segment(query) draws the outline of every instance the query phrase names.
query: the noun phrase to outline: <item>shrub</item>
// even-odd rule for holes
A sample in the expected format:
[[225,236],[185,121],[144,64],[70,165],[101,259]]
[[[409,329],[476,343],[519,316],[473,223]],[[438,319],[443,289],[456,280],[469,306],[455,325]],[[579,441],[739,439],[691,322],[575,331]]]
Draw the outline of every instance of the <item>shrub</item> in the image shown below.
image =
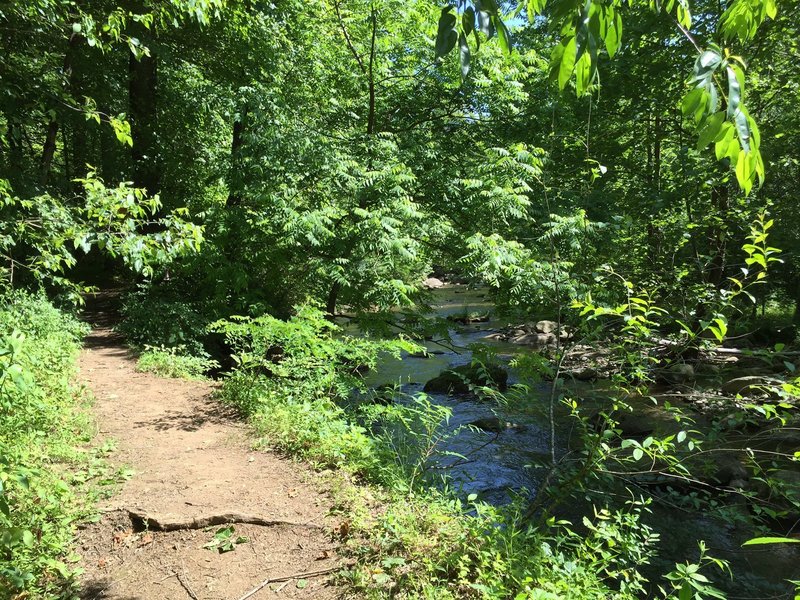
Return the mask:
[[165,377],[189,379],[197,379],[201,378],[213,369],[219,366],[216,360],[210,359],[206,353],[201,356],[194,356],[187,354],[184,346],[169,348],[163,346],[155,347],[147,345],[138,358],[136,369],[141,372],[149,372],[161,377]]
[[143,348],[147,346],[171,348],[181,347],[185,355],[196,356],[203,356],[205,352],[203,343],[208,322],[216,317],[207,317],[210,309],[197,302],[190,302],[178,297],[174,297],[171,290],[162,291],[157,288],[140,287],[124,296],[121,310],[123,319],[117,328],[133,346]]
[[303,457],[318,465],[347,465],[353,470],[367,472],[375,465],[375,443],[367,434],[365,427],[350,419],[342,406],[349,402],[354,389],[365,391],[362,374],[375,366],[379,352],[399,353],[401,349],[415,350],[416,346],[402,341],[380,342],[340,335],[337,327],[326,319],[321,311],[312,306],[302,306],[288,322],[268,316],[251,319],[241,317],[215,323],[211,329],[224,333],[227,341],[235,350],[233,357],[238,367],[225,383],[220,394],[223,401],[234,405],[244,414],[250,416],[272,446]]
[[14,293],[4,298],[0,314],[0,598],[26,593],[38,597],[48,597],[55,594],[70,577],[71,545],[74,524],[83,507],[70,478],[69,467],[78,465],[84,455],[74,447],[88,441],[86,423],[79,410],[80,392],[71,385],[80,338],[88,330],[83,324],[59,311],[42,297]]

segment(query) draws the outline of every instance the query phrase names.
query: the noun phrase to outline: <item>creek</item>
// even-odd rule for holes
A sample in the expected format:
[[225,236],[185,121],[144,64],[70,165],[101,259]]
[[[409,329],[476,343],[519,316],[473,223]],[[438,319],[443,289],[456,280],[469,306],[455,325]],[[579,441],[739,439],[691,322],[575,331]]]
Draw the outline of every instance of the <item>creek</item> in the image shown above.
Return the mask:
[[[446,439],[442,450],[465,457],[447,456],[438,465],[448,467],[449,485],[462,495],[477,494],[481,500],[496,504],[508,502],[514,494],[536,495],[550,452],[550,431],[547,414],[551,384],[544,382],[530,388],[528,395],[530,406],[504,406],[467,396],[428,394],[433,403],[450,408],[452,414],[446,426],[453,435]],[[757,534],[748,521],[746,508],[742,503],[732,508],[745,518],[732,521],[706,515],[702,511],[655,501],[641,520],[661,535],[658,544],[659,556],[642,570],[647,574],[670,571],[675,562],[694,561],[698,556],[697,541],[704,540],[708,547],[708,554],[729,561],[733,577],[711,568],[703,572],[732,599],[751,599],[794,598],[794,587],[787,580],[800,578],[800,544],[781,544],[741,547],[742,543]],[[490,346],[505,365],[517,354],[535,350],[487,337],[508,324],[494,317],[494,308],[484,291],[456,285],[434,290],[434,316],[445,318],[473,313],[490,313],[488,322],[453,326],[450,331],[451,348],[427,341],[428,356],[406,355],[399,359],[385,358],[367,381],[372,387],[395,384],[407,395],[421,392],[425,383],[447,369],[472,362],[469,344],[479,343]],[[573,382],[567,387],[571,395],[582,399],[602,394],[608,382],[593,383]],[[556,454],[563,454],[569,447],[570,423],[561,410],[556,425]],[[648,402],[635,408],[640,420],[670,421],[672,416]],[[575,502],[560,515],[578,524],[584,515],[591,516],[592,504]],[[464,426],[486,419],[500,425],[489,431]],[[518,375],[511,367],[508,384],[518,383]]]

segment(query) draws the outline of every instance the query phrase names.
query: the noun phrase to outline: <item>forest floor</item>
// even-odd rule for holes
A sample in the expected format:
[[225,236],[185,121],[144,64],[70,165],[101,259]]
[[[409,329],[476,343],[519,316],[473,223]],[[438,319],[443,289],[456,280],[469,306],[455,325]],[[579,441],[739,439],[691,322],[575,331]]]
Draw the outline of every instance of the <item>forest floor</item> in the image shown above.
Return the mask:
[[[79,360],[80,376],[95,397],[94,409],[101,439],[114,439],[117,449],[111,459],[116,466],[133,472],[117,494],[100,506],[101,519],[82,528],[77,539],[83,568],[80,597],[84,600],[238,600],[266,579],[279,580],[254,593],[254,600],[271,597],[330,599],[338,596],[328,573],[288,578],[296,574],[334,570],[340,564],[326,527],[332,501],[323,491],[318,477],[300,464],[268,452],[253,451],[248,428],[211,397],[215,385],[211,382],[165,379],[135,371],[135,359],[109,326],[107,313],[90,314],[94,326]],[[248,539],[226,553],[203,547],[213,540],[217,530],[234,527],[233,539],[242,536]],[[206,526],[192,520],[209,518],[235,523]],[[158,525],[173,526],[182,521],[190,527],[171,531],[157,531]],[[145,514],[151,519],[146,529],[135,514]],[[242,521],[265,521],[261,525]]]

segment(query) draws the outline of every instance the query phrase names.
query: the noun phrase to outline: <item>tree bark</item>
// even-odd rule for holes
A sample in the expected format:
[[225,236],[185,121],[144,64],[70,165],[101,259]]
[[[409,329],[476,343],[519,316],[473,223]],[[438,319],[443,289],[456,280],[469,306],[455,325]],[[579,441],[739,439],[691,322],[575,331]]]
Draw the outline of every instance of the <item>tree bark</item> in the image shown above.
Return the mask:
[[335,316],[337,302],[338,300],[338,296],[341,286],[338,281],[333,283],[329,292],[326,302],[326,311],[328,320],[333,320]]
[[[40,164],[40,182],[42,186],[46,185],[48,181],[57,144],[57,137],[59,129],[59,122],[55,117],[49,122],[44,142]],[[62,69],[64,90],[67,91],[72,87],[72,74],[73,56],[80,40],[80,36],[74,32],[70,35],[68,47],[65,53]]]
[[[710,263],[706,280],[718,289],[724,280],[724,275],[727,257],[726,253],[727,247],[727,233],[724,227],[714,225],[709,233],[709,241],[710,251],[713,256]],[[728,187],[726,183],[713,186],[711,192],[711,203],[719,219],[724,222],[729,209],[729,196]]]
[[231,164],[228,182],[229,195],[226,201],[226,206],[229,207],[240,205],[242,201],[241,194],[235,183],[237,170],[241,163],[241,151],[243,134],[248,111],[247,105],[245,104],[238,119],[234,119],[233,126],[231,149],[231,156],[230,160]]
[[152,195],[159,192],[161,180],[161,170],[158,156],[156,127],[157,123],[157,80],[158,62],[152,47],[150,47],[151,56],[142,56],[138,58],[131,52],[129,58],[129,105],[132,145],[131,153],[134,171],[133,179],[135,187],[145,189]]

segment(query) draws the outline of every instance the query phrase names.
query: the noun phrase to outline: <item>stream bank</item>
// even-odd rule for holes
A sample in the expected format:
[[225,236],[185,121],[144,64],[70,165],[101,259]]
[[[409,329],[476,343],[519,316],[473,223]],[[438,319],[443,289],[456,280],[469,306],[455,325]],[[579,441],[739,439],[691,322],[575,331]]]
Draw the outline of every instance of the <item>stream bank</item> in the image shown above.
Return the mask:
[[[438,466],[448,467],[449,486],[462,496],[476,493],[481,500],[496,504],[506,503],[518,493],[534,497],[544,476],[551,451],[549,425],[546,416],[551,385],[544,381],[529,388],[527,405],[502,406],[468,395],[428,394],[434,403],[453,411],[447,427],[452,434],[441,449],[467,458],[444,458]],[[725,520],[692,508],[692,489],[675,486],[680,503],[661,486],[654,493],[663,500],[655,502],[642,520],[660,534],[659,555],[651,572],[668,572],[675,563],[696,558],[698,539],[706,541],[710,555],[729,561],[735,579],[713,574],[716,584],[734,597],[763,598],[794,598],[794,587],[786,580],[800,578],[800,553],[794,545],[742,546],[743,542],[757,535],[746,505],[734,491],[717,499],[732,517]],[[486,344],[504,365],[531,348],[506,341],[510,323],[494,317],[494,308],[483,290],[456,286],[445,286],[434,291],[434,316],[452,320],[450,334],[452,348],[430,341],[424,343],[428,353],[385,359],[367,383],[374,387],[394,385],[405,395],[422,392],[426,384],[446,370],[471,364],[470,343]],[[724,372],[694,373],[677,370],[649,391],[659,401],[655,404],[649,397],[631,400],[635,410],[621,422],[626,436],[643,438],[653,432],[676,432],[686,427],[664,408],[666,401],[695,418],[694,428],[702,429],[724,408],[732,405],[733,397],[718,394]],[[594,377],[572,378],[565,385],[569,395],[600,409],[609,389],[609,381],[597,377],[599,369],[594,369]],[[717,476],[726,468],[722,485],[749,484],[750,474],[745,475],[734,451],[723,456],[721,462],[710,467]],[[572,426],[564,410],[559,409],[556,425],[556,454],[561,455],[573,449]],[[574,503],[559,515],[577,523],[592,510],[591,502]],[[737,448],[745,449],[752,440],[752,432],[738,437]],[[509,367],[508,384],[519,383],[518,373]],[[543,332],[521,330],[520,335],[537,335]],[[785,448],[798,441],[784,440]],[[646,494],[655,490],[643,488],[639,491]],[[752,369],[743,374],[754,378]],[[586,347],[586,353],[597,351]]]

